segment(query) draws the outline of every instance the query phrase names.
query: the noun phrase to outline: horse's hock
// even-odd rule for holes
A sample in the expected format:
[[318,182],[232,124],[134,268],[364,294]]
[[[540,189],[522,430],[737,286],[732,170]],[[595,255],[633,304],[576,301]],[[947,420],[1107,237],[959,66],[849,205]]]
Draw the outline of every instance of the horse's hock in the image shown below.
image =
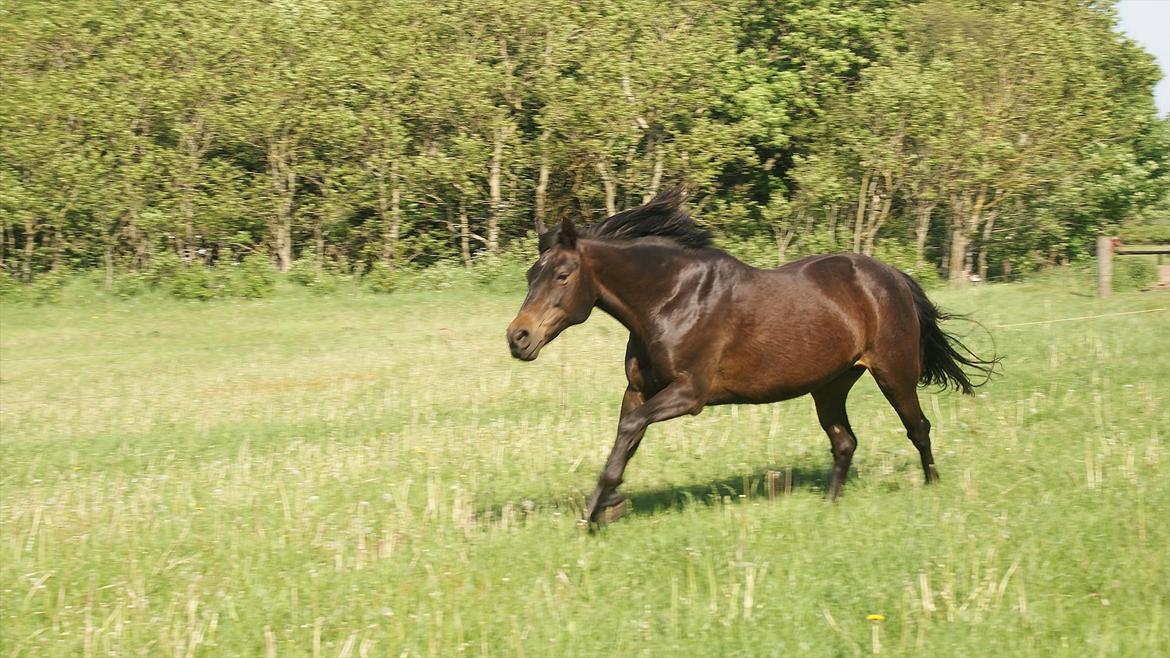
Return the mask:
[[1113,260],[1114,255],[1122,256],[1133,255],[1158,255],[1156,282],[1142,289],[1142,291],[1161,290],[1170,290],[1170,264],[1164,262],[1165,256],[1170,255],[1170,245],[1140,246],[1123,245],[1119,238],[1108,236],[1099,236],[1097,242],[1097,296],[1104,298],[1108,297],[1112,294]]

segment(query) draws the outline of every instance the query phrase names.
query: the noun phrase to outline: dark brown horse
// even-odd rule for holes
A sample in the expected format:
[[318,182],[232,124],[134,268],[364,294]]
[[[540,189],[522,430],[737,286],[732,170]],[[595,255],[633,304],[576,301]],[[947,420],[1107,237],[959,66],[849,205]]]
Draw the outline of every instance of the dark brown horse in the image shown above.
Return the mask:
[[617,487],[649,424],[699,412],[707,405],[769,403],[812,394],[820,423],[830,439],[834,462],[828,495],[835,500],[846,477],[857,443],[846,413],[846,395],[863,372],[869,370],[901,420],[920,456],[927,483],[939,479],[931,451],[930,424],[922,412],[916,389],[919,383],[949,385],[969,394],[974,386],[962,366],[991,375],[996,361],[979,359],[938,325],[945,318],[911,277],[870,257],[854,254],[813,256],[770,270],[756,269],[711,246],[710,234],[695,225],[683,207],[684,195],[678,190],[657,195],[651,202],[578,231],[568,219],[540,236],[540,257],[527,273],[528,295],[506,334],[513,356],[529,362],[567,327],[584,322],[596,306],[614,317],[630,331],[624,362],[628,385],[623,398],[616,441],[587,506],[588,520],[599,521],[604,510],[625,502]]

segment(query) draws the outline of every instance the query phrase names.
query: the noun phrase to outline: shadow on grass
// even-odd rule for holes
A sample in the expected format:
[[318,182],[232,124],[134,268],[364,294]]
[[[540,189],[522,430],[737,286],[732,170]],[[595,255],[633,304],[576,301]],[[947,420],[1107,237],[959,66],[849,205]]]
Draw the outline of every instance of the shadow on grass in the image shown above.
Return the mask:
[[[816,466],[798,465],[781,468],[761,468],[746,474],[742,473],[715,480],[647,489],[622,490],[627,496],[628,507],[622,516],[648,516],[668,510],[679,510],[692,505],[711,506],[717,501],[728,497],[737,502],[746,498],[781,498],[796,492],[811,492],[824,495],[827,491],[832,465]],[[577,518],[583,518],[588,491],[580,490],[539,500],[511,501],[486,505],[478,511],[478,517],[486,519],[516,518],[523,522],[529,514],[540,509],[561,510]],[[851,470],[845,486],[855,479],[857,470]]]
[[[651,515],[666,510],[683,508],[697,502],[708,505],[723,497],[740,498],[773,498],[785,496],[795,491],[811,491],[825,494],[831,472],[831,466],[817,468],[796,465],[785,469],[760,469],[748,474],[741,474],[703,483],[671,486],[654,489],[627,491],[628,500],[631,505],[630,515]],[[853,480],[852,471],[848,479]]]

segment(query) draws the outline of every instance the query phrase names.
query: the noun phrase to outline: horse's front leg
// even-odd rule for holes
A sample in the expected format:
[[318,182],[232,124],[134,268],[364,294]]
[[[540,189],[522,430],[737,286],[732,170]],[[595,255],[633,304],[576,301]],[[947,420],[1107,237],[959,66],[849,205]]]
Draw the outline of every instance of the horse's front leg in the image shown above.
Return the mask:
[[[588,518],[592,519],[598,515],[594,511],[603,511],[612,508],[616,510],[625,500],[625,495],[615,490],[621,481],[621,470],[618,470],[617,482],[608,487],[603,487],[604,475],[588,501]],[[607,471],[619,459],[623,458],[623,464],[633,456],[645,432],[645,427],[632,435],[624,438],[620,430],[606,465]],[[626,389],[623,397],[619,419],[619,429],[631,414],[645,404],[645,398],[643,393],[630,387]],[[608,520],[616,518],[619,513]]]
[[598,522],[604,510],[624,502],[625,496],[617,491],[629,459],[633,456],[648,426],[653,423],[687,414],[697,414],[702,410],[705,401],[688,379],[674,382],[645,402],[639,392],[627,388],[623,402],[617,437],[595,489],[588,502],[586,517],[590,523]]

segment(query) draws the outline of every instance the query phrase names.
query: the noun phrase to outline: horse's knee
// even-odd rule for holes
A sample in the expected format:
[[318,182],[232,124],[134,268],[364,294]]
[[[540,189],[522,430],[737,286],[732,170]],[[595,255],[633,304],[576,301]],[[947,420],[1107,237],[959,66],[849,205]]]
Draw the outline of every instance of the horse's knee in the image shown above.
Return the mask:
[[907,437],[914,445],[920,449],[930,447],[931,443],[930,435],[931,425],[927,419],[923,418],[919,422],[912,425],[907,431]]
[[603,488],[611,489],[616,488],[621,485],[623,481],[622,474],[622,469],[615,465],[607,465],[603,470],[599,479],[599,483]]
[[832,453],[835,458],[841,460],[848,460],[852,458],[857,446],[857,439],[843,426],[836,425],[826,430],[830,436]]
[[618,428],[619,434],[623,436],[635,434],[644,430],[647,425],[644,420],[636,416],[631,415],[620,419]]

